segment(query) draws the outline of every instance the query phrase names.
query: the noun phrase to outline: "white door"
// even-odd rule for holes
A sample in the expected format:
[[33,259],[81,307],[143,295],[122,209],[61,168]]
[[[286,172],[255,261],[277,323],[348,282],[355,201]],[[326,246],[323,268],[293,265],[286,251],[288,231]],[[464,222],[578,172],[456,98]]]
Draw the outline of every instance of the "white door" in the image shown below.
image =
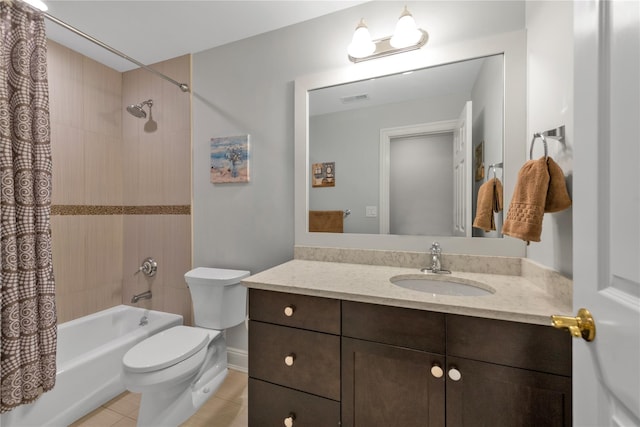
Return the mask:
[[471,237],[471,218],[472,214],[471,203],[472,179],[473,179],[471,166],[472,158],[472,101],[467,101],[458,119],[454,133],[453,156],[454,194],[453,205],[454,215],[453,236]]
[[575,426],[640,426],[640,1],[604,1],[574,1],[575,150],[574,189],[574,310],[585,307],[594,315],[597,335],[591,343],[578,338],[573,341],[573,417]]

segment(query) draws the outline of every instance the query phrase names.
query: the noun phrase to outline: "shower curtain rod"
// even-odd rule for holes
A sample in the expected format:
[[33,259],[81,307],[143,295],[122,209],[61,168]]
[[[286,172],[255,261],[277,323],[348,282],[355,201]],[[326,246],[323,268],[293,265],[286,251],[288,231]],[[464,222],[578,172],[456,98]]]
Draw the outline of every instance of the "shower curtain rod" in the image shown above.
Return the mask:
[[113,48],[101,41],[85,33],[61,20],[43,11],[42,13],[44,17],[95,44],[129,61],[166,80],[177,86],[184,92],[189,92],[190,89],[187,83],[181,83],[146,65]]

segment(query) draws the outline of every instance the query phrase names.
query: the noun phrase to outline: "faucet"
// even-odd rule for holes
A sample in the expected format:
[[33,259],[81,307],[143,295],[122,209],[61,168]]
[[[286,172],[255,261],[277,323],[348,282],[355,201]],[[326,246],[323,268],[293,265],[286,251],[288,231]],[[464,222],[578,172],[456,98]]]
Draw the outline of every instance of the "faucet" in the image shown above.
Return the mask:
[[420,270],[424,273],[431,272],[435,274],[451,274],[451,271],[442,268],[442,264],[441,260],[442,250],[438,242],[433,242],[430,251],[431,264],[430,267],[425,267]]
[[150,299],[152,298],[152,294],[150,290],[147,291],[140,294],[134,295],[131,300],[131,303],[136,303],[141,299]]
[[441,248],[438,242],[433,242],[430,250],[431,258],[431,271],[434,273],[438,273],[441,269],[441,252],[442,254]]

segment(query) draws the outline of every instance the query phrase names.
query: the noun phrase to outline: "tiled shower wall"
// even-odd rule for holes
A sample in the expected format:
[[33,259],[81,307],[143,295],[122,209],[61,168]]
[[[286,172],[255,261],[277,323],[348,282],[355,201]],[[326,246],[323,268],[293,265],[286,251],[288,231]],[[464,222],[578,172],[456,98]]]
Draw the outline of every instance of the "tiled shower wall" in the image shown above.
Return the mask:
[[[52,41],[48,41],[48,61],[54,181],[52,215],[53,257],[57,288],[58,321],[65,322],[121,303],[130,304],[132,294],[152,290],[153,298],[132,305],[183,314],[186,324],[191,322],[191,301],[182,275],[191,268],[190,161],[190,96],[171,84],[143,70],[119,73]],[[182,82],[190,83],[190,56],[184,56],[153,65],[156,69]],[[145,119],[135,118],[126,112],[125,106],[153,98],[152,116]],[[154,257],[158,263],[158,273],[153,279],[134,273],[146,256]]]

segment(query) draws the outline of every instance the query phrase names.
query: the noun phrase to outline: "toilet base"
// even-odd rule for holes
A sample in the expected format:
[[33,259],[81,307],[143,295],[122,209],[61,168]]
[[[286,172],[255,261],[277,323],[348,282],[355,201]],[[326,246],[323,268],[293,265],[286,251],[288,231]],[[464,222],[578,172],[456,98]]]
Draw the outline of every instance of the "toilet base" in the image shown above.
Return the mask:
[[190,385],[185,388],[184,384],[175,386],[170,389],[157,392],[149,392],[143,393],[137,423],[137,427],[176,427],[185,421],[190,417],[211,397],[224,381],[228,372],[226,368],[219,372],[210,380],[203,384],[196,384],[197,388]]

